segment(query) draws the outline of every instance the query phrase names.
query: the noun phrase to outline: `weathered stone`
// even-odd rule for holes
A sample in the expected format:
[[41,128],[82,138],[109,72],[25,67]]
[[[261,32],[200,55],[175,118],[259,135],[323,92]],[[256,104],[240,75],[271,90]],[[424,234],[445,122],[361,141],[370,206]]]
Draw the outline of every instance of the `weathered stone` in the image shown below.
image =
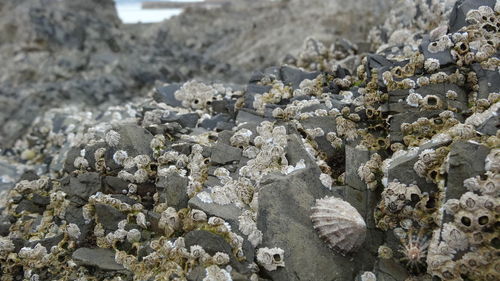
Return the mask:
[[208,130],[214,130],[218,131],[225,130],[231,130],[235,125],[230,115],[226,114],[218,114],[202,121],[199,126]]
[[24,211],[30,213],[35,213],[42,214],[44,210],[45,209],[41,206],[36,204],[32,201],[30,200],[25,199],[21,200],[15,210],[17,214],[18,213],[19,214]]
[[375,267],[374,271],[376,275],[378,281],[395,281],[406,280],[409,276],[407,270],[403,266],[392,259],[379,259]]
[[118,223],[128,217],[117,209],[111,206],[102,204],[95,204],[95,213],[97,218],[96,221],[103,225],[104,229],[108,232],[115,231],[118,227]]
[[304,160],[307,169],[314,175],[319,177],[321,171],[316,163],[315,159],[313,159],[311,155],[306,151],[303,145],[300,137],[295,134],[290,134],[286,137],[288,141],[286,149],[286,157],[290,165],[296,165],[299,161]]
[[11,223],[8,219],[7,217],[1,216],[0,217],[0,236],[6,236],[9,234],[10,230]]
[[175,122],[179,123],[182,127],[186,128],[192,128],[196,127],[199,117],[200,116],[196,113],[192,113],[180,114],[172,113],[167,116],[161,118],[161,122],[163,123],[170,122]]
[[186,208],[188,203],[189,198],[187,194],[188,179],[182,176],[175,172],[169,172],[165,177],[160,177],[158,183],[157,181],[156,186],[159,190],[160,194],[160,201],[165,202],[170,206],[174,207],[177,209]]
[[455,5],[450,15],[449,26],[449,32],[454,33],[461,29],[462,27],[466,26],[466,16],[469,10],[480,8],[478,7],[483,6],[488,6],[494,9],[496,1],[494,0],[459,0],[455,2]]
[[57,246],[63,239],[64,238],[64,234],[60,234],[52,237],[46,238],[40,240],[30,241],[24,245],[27,247],[34,248],[37,244],[41,244],[43,246],[49,251],[53,246]]
[[175,93],[181,86],[182,85],[178,83],[174,83],[169,85],[158,87],[156,88],[153,94],[153,98],[156,102],[160,103],[164,103],[171,106],[177,107],[182,105],[182,102],[176,99],[175,97]]
[[96,267],[103,270],[124,270],[123,266],[115,262],[115,255],[114,251],[110,249],[96,248],[80,248],[73,252],[72,257],[75,262],[80,265]]
[[353,144],[347,144],[345,147],[345,183],[350,186],[358,190],[363,191],[367,190],[367,186],[366,183],[362,181],[357,172],[358,168],[362,165],[368,161],[373,153],[368,150],[359,149]]
[[68,196],[70,201],[80,205],[84,205],[87,201],[90,196],[101,190],[101,183],[100,174],[93,172],[87,172],[89,173],[80,174],[75,177],[73,176],[69,176],[62,180],[62,189]]
[[433,53],[429,51],[428,46],[434,43],[430,41],[430,39],[429,35],[425,35],[422,40],[422,42],[419,47],[420,50],[424,56],[425,59],[433,58],[438,60],[441,67],[447,66],[453,63],[454,61],[453,57],[451,55],[450,49],[447,49],[443,51],[439,52]]
[[[284,250],[284,257],[285,267],[267,273],[274,280],[292,281],[301,280],[352,280],[362,265],[369,268],[374,261],[372,255],[365,251],[354,252],[353,257],[345,257],[329,249],[326,243],[321,240],[312,225],[310,218],[311,208],[317,199],[331,194],[319,181],[318,177],[312,175],[310,169],[305,169],[293,173],[287,176],[275,175],[268,177],[262,184],[262,189],[259,194],[259,209],[257,219],[258,228],[263,232],[263,238],[262,247],[278,247]],[[356,263],[351,262],[354,257]]]
[[241,263],[237,260],[232,251],[232,248],[228,242],[221,236],[205,230],[195,230],[191,231],[184,236],[186,248],[190,249],[189,248],[194,245],[200,245],[208,254],[213,255],[217,252],[222,252],[228,254],[230,258],[230,265],[234,268],[241,273],[245,274],[252,272],[248,266],[253,260],[253,248],[248,249],[244,249],[244,253],[247,258],[246,262]]
[[239,161],[241,158],[242,154],[242,150],[239,148],[224,144],[220,143],[217,143],[213,148],[212,153],[210,158],[212,163],[222,165],[234,162],[235,161]]
[[459,141],[452,144],[448,160],[448,170],[446,194],[446,199],[460,199],[461,195],[467,191],[463,183],[465,179],[476,176],[481,175],[485,172],[484,165],[485,167],[485,159],[490,150],[488,147],[476,143]]
[[214,203],[206,203],[201,200],[198,196],[194,196],[194,197],[190,199],[188,204],[190,208],[203,210],[209,217],[214,216],[219,217],[223,219],[229,223],[233,228],[237,230],[239,225],[238,218],[241,214],[242,210],[233,204],[222,205]]
[[496,71],[485,69],[482,68],[480,64],[476,63],[471,65],[471,69],[475,72],[478,79],[478,83],[479,89],[477,99],[488,99],[489,93],[498,93],[500,90],[500,74]]
[[280,68],[281,79],[285,85],[289,85],[294,89],[298,89],[301,82],[306,79],[310,79],[311,80],[315,78],[319,75],[319,72],[307,72],[297,68],[289,66],[284,66]]

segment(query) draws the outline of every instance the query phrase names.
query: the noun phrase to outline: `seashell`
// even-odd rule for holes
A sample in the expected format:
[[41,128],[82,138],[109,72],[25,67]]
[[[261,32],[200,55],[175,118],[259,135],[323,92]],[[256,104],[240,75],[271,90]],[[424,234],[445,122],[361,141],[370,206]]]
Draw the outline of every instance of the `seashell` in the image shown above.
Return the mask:
[[314,227],[318,232],[320,237],[326,241],[332,249],[339,251],[342,255],[355,250],[363,243],[366,235],[366,224],[364,220],[357,210],[346,201],[333,197],[324,197],[326,198],[316,200],[316,205],[312,209],[311,219]]

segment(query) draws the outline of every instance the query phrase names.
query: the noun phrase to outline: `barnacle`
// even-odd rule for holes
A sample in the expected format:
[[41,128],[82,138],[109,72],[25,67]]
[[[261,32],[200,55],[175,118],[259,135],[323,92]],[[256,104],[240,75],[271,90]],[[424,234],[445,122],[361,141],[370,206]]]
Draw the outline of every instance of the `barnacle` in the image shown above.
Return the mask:
[[256,258],[258,263],[267,270],[269,271],[273,271],[277,269],[279,267],[284,267],[285,265],[284,256],[284,252],[282,249],[278,248],[270,248],[264,247],[266,248],[260,248],[257,250],[257,254]]
[[334,197],[324,197],[326,198],[316,200],[316,205],[312,209],[311,219],[314,227],[318,232],[320,237],[326,241],[330,247],[338,251],[343,254],[356,250],[364,241],[366,234],[366,225],[362,217],[356,209],[347,202]]

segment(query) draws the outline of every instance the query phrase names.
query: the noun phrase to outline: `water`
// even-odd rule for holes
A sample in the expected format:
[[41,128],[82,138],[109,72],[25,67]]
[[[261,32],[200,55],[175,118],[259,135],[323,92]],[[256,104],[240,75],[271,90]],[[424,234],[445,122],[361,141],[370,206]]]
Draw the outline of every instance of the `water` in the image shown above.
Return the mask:
[[[118,14],[123,23],[148,23],[159,22],[172,17],[181,13],[184,9],[169,9],[159,10],[155,9],[151,10],[143,10],[141,7],[141,3],[147,0],[115,0]],[[185,2],[202,1],[204,0],[174,0],[177,2]],[[168,2],[168,0],[153,0],[156,1],[163,1]]]

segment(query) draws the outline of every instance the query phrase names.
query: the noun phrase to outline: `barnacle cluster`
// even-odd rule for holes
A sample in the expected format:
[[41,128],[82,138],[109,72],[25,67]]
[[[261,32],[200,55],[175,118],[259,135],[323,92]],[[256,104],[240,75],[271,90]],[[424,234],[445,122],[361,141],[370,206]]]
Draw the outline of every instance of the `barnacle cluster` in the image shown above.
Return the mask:
[[[346,254],[368,257],[366,265],[351,264],[359,280],[374,280],[379,272],[375,258],[398,263],[407,270],[410,280],[434,278],[438,280],[499,280],[498,241],[500,162],[498,123],[500,96],[498,86],[499,4],[469,5],[472,0],[460,1],[455,5],[439,0],[401,1],[384,25],[373,30],[371,37],[375,53],[361,55],[354,44],[342,40],[328,47],[313,39],[307,39],[303,52],[287,66],[271,68],[255,74],[246,90],[241,92],[222,85],[191,81],[168,89],[158,88],[148,97],[100,111],[81,112],[73,108],[52,109],[34,121],[28,133],[20,138],[9,152],[14,160],[35,170],[23,175],[9,191],[7,204],[0,215],[0,222],[8,227],[8,235],[0,234],[0,273],[2,280],[183,280],[229,280],[256,280],[282,274],[293,279],[298,268],[288,268],[296,262],[297,245],[271,243],[265,224],[272,219],[289,220],[288,210],[281,210],[279,218],[268,217],[261,204],[268,185],[278,179],[299,182],[298,176],[303,174],[307,182],[296,197],[294,188],[282,189],[295,200],[289,208],[297,208],[300,223],[291,223],[289,228],[308,226],[317,247],[328,245],[339,253],[319,248],[313,251],[347,262]],[[104,262],[94,262],[81,255],[81,249],[104,251],[90,259],[109,258]],[[366,238],[370,249],[359,251]],[[462,21],[448,21],[451,12]],[[327,243],[322,244],[315,232]]]

